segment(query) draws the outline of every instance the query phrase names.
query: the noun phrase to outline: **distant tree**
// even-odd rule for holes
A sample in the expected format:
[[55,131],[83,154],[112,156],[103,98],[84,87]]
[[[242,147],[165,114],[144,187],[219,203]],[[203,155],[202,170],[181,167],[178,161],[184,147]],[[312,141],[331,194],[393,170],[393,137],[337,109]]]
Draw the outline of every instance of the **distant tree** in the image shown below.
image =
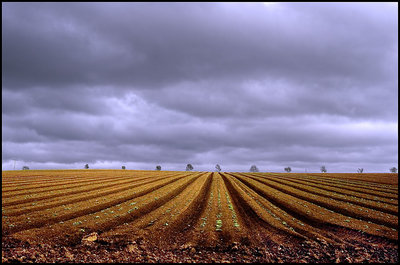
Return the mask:
[[156,170],[160,171],[161,170],[161,166],[159,165],[157,165],[156,168]]
[[363,173],[363,168],[358,168],[357,172],[359,173]]
[[85,164],[84,168],[87,169],[89,169],[89,165],[87,164]]
[[290,171],[291,173],[291,167],[287,167],[283,169],[285,170],[285,171],[289,173]]
[[250,172],[259,172],[259,171],[256,165],[252,165],[250,168]]
[[125,170],[127,168],[124,166],[122,166],[122,169]]
[[327,171],[325,166],[321,166],[321,169],[320,169],[322,173],[326,173]]
[[216,167],[217,172],[220,172],[221,170],[221,168],[219,164],[216,164],[215,169]]
[[22,170],[29,170],[29,167],[28,166],[24,166],[23,165]]
[[397,173],[397,168],[395,167],[391,168],[390,167],[390,172],[395,173]]
[[186,169],[186,171],[190,171],[193,170],[193,166],[191,164],[187,164]]

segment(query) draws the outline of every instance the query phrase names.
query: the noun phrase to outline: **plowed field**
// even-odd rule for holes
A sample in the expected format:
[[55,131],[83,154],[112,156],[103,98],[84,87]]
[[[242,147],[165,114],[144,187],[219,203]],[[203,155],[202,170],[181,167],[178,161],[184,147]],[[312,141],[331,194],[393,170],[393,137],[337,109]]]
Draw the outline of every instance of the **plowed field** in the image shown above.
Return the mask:
[[[353,262],[363,261],[362,252],[373,261],[396,262],[398,245],[398,174],[344,174],[251,173],[109,170],[32,170],[28,171],[2,171],[2,242],[18,242],[32,246],[48,245],[62,247],[70,247],[82,244],[82,238],[95,234],[96,238],[92,243],[110,244],[114,243],[125,244],[144,242],[148,245],[165,251],[179,249],[197,261],[202,261],[200,254],[198,259],[193,258],[199,250],[217,252],[221,249],[241,253],[241,248],[261,251],[260,256],[247,261],[339,261],[349,257]],[[302,254],[296,250],[296,260],[289,251],[318,245],[320,250]],[[354,256],[341,256],[334,249],[359,248],[351,251]],[[383,252],[382,257],[371,258],[371,247]],[[332,258],[328,251],[321,251],[324,247],[333,249]],[[3,262],[9,254],[3,252]]]

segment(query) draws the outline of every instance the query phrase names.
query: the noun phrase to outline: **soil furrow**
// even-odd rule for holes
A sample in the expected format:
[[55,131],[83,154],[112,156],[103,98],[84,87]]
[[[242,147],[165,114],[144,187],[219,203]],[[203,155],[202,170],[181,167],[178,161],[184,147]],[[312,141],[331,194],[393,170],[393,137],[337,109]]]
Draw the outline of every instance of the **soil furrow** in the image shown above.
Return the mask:
[[[351,191],[341,188],[334,187],[326,184],[322,182],[316,182],[308,180],[302,180],[294,178],[284,178],[278,177],[279,180],[280,179],[294,183],[296,183],[318,188],[324,190],[331,192],[335,192],[341,194],[351,196],[362,199],[384,203],[389,204],[395,205],[397,206],[398,205],[398,201],[394,199],[391,199],[374,196],[360,192],[355,191]],[[274,179],[276,179],[277,178],[274,174]]]
[[[307,181],[325,185],[330,186],[351,190],[363,192],[374,195],[382,195],[382,197],[386,197],[393,198],[398,195],[397,189],[392,186],[394,185],[383,187],[381,185],[375,184],[378,186],[369,186],[365,183],[359,184],[351,182],[349,183],[345,181],[336,179],[328,178],[321,177],[317,178],[314,176],[303,176],[302,179],[307,179]],[[296,176],[297,179],[301,177]]]
[[347,202],[376,210],[394,215],[398,215],[398,207],[390,204],[381,203],[376,201],[366,200],[360,200],[360,198],[352,197],[347,196],[349,195],[342,194],[324,189],[317,186],[307,185],[302,184],[298,182],[293,182],[281,179],[277,180],[276,178],[263,176],[262,178],[268,180],[269,182],[273,182],[279,184],[283,184],[306,192],[308,193],[317,195],[342,201]]
[[363,222],[363,221],[326,209],[306,200],[300,199],[288,194],[272,188],[262,183],[252,179],[252,178],[240,176],[240,174],[236,174],[235,177],[240,180],[259,194],[286,211],[300,220],[307,219],[309,223],[313,223],[313,225],[317,227],[321,224],[328,223],[344,226],[351,229],[359,230],[363,230],[364,232],[385,237],[392,239],[397,239],[398,236],[396,230],[394,231],[385,226],[372,223]]
[[39,228],[48,225],[54,224],[63,221],[63,222],[71,219],[92,213],[97,212],[101,210],[133,199],[139,197],[168,185],[185,177],[179,177],[157,185],[153,185],[150,187],[140,192],[135,193],[128,196],[107,201],[107,202],[85,208],[66,214],[46,219],[42,219],[34,220],[22,226],[17,226],[9,227],[6,229],[2,228],[2,233],[3,235],[15,233],[17,232],[34,228]]
[[[108,185],[97,187],[81,190],[74,190],[66,192],[59,194],[53,194],[45,196],[34,198],[29,198],[21,200],[11,201],[7,201],[2,204],[5,206],[15,206],[28,203],[57,198],[60,197],[59,200],[63,200],[67,196],[95,191],[100,192],[102,189],[117,186],[117,187],[121,184],[116,184]],[[124,185],[123,187],[117,188],[112,191],[106,192],[102,196],[107,195],[113,192],[118,192],[130,189],[137,187],[169,178],[173,178],[175,176],[170,176],[164,178],[156,179],[152,179],[140,183],[127,186]],[[86,199],[98,197],[98,196],[95,195],[86,197]],[[141,179],[137,181],[130,181],[133,183],[143,181]],[[49,207],[42,208],[44,207],[38,209],[45,209]],[[74,200],[75,203],[78,200]],[[60,205],[65,204],[64,202]],[[68,203],[70,202],[65,202]],[[50,206],[53,207],[55,206]]]
[[311,202],[315,204],[342,214],[346,215],[350,217],[383,224],[391,228],[398,228],[398,221],[393,215],[360,206],[355,206],[349,202],[345,203],[341,203],[331,198],[330,199],[317,195],[307,192],[305,192],[297,188],[290,187],[284,184],[275,184],[270,181],[251,176],[249,177],[272,188],[280,191],[286,194]]

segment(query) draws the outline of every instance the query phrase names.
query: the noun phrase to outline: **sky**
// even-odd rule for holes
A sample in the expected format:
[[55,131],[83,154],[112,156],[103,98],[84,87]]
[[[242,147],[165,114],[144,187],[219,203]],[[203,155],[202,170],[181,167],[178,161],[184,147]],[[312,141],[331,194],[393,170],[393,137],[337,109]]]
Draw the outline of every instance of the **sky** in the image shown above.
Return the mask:
[[214,171],[216,163],[225,171],[249,171],[251,165],[256,165],[261,172],[284,172],[284,168],[290,166],[293,172],[319,172],[323,164],[329,172],[356,172],[359,167],[366,172],[389,172],[389,168],[398,166],[398,3],[392,3],[232,3],[90,3],[11,3],[2,3],[2,170],[20,170],[24,165],[34,169],[83,169],[87,162],[92,169],[120,169],[123,164],[128,169],[154,170],[157,164],[164,170],[184,170],[190,162],[196,171]]

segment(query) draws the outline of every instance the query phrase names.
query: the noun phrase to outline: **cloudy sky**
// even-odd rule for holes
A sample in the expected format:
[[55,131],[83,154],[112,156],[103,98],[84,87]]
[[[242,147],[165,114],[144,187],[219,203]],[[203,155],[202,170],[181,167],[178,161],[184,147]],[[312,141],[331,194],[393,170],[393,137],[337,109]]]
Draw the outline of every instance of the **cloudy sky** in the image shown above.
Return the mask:
[[186,164],[191,163],[197,171],[213,171],[217,162],[224,171],[248,171],[253,163],[262,171],[283,172],[284,167],[290,166],[294,172],[318,172],[323,164],[329,172],[353,172],[362,167],[365,172],[389,172],[389,168],[398,164],[398,3],[286,3],[266,4],[261,3],[2,3],[2,170],[19,169],[25,164],[32,169],[83,168],[87,162],[91,168],[103,168],[154,169],[159,163],[163,170],[185,170]]

